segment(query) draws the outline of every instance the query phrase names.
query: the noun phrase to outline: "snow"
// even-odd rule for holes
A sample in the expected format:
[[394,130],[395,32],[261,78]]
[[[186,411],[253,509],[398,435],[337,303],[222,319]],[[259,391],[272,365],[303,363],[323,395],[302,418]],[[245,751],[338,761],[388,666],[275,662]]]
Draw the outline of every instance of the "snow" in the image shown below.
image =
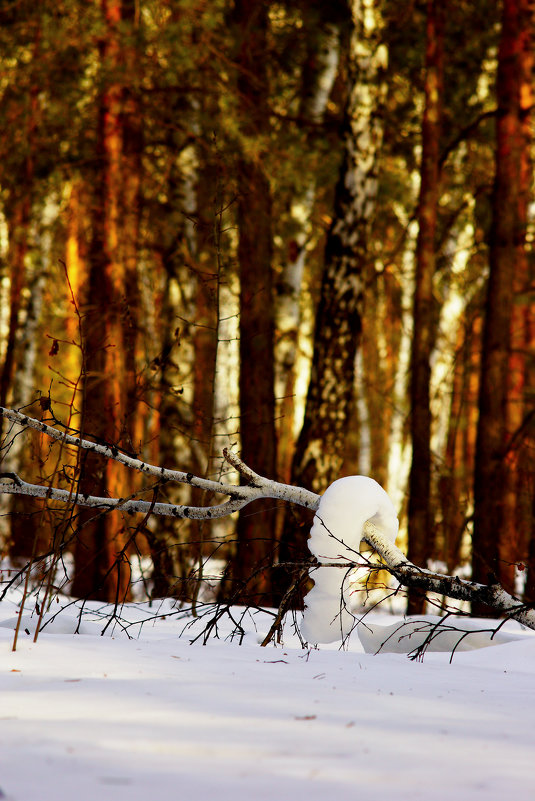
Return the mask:
[[[366,521],[371,521],[385,537],[395,543],[399,524],[393,504],[384,489],[374,480],[365,476],[350,476],[336,480],[328,487],[322,496],[315,515],[308,543],[309,550],[320,563],[356,561]],[[305,613],[301,631],[305,640],[311,643],[326,643],[345,639],[354,626],[354,617],[351,613],[351,596],[354,584],[361,577],[359,571],[353,571],[349,574],[341,568],[319,567],[311,574],[315,584],[305,598]]]
[[[241,627],[240,637],[232,636],[237,626],[223,615],[206,644],[198,637],[217,608],[207,608],[205,616],[195,620],[166,600],[158,605],[137,604],[125,607],[100,637],[112,609],[93,604],[66,606],[41,632],[37,642],[22,630],[14,653],[12,623],[0,627],[0,798],[16,801],[148,801],[159,798],[187,798],[196,801],[270,801],[298,797],[313,801],[369,801],[383,796],[422,801],[469,800],[501,801],[506,797],[527,801],[534,798],[533,756],[535,744],[535,635],[510,622],[503,630],[518,639],[475,651],[448,653],[426,653],[423,662],[395,653],[366,654],[356,636],[351,638],[343,651],[332,645],[312,650],[303,649],[290,619],[285,625],[282,644],[262,648],[259,644],[273,620],[267,612],[230,611]],[[402,618],[368,612],[366,624],[387,627]],[[0,602],[0,622],[15,618],[17,597]],[[36,618],[28,601],[23,624],[31,633]],[[72,635],[80,619],[84,634]],[[488,621],[471,622],[472,626],[488,627]]]
[[356,627],[359,639],[366,653],[400,653],[418,656],[422,649],[426,652],[452,652],[472,650],[506,643],[521,639],[521,635],[497,626],[494,621],[485,622],[463,617],[441,617],[434,615],[423,615],[416,617],[408,617],[386,626],[367,621],[367,615],[356,617],[357,622]]

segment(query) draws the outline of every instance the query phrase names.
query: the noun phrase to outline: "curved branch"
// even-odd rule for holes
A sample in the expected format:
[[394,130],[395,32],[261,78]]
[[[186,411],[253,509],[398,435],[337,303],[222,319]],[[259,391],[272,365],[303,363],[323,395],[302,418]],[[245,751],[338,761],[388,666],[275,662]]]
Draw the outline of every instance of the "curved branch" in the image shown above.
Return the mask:
[[[248,481],[248,485],[232,485],[200,478],[190,473],[158,467],[122,453],[116,448],[75,437],[16,411],[0,407],[0,415],[23,428],[32,428],[52,438],[74,446],[95,452],[156,478],[161,482],[175,481],[230,496],[230,500],[216,506],[196,507],[152,502],[135,499],[109,498],[86,495],[65,490],[49,488],[27,483],[13,473],[0,473],[0,478],[9,479],[0,482],[0,494],[19,494],[97,508],[122,511],[130,514],[149,513],[180,518],[211,519],[223,517],[241,509],[256,499],[269,498],[282,500],[316,510],[321,496],[306,489],[280,483],[261,476],[246,465],[235,453],[224,450],[225,459]],[[364,523],[364,539],[385,562],[385,566],[401,584],[439,593],[455,599],[472,602],[479,601],[530,628],[535,630],[535,609],[507,593],[500,585],[483,585],[456,577],[439,574],[416,566],[371,522]],[[316,566],[350,569],[359,565],[355,562],[326,562]]]
[[234,453],[225,448],[223,452],[226,461],[248,480],[249,484],[247,488],[255,493],[254,497],[261,498],[272,498],[287,501],[314,510],[318,508],[320,499],[319,495],[304,488],[280,483],[262,476],[255,472]]
[[51,438],[79,448],[93,452],[120,463],[128,467],[167,482],[175,482],[184,483],[212,492],[238,497],[243,497],[243,488],[197,477],[191,473],[173,470],[157,466],[127,455],[114,446],[109,446],[77,437],[55,428],[17,411],[0,407],[0,415],[23,428],[31,428]]
[[253,471],[235,454],[225,449],[224,454],[226,461],[250,482],[247,486],[228,484],[198,477],[190,472],[173,470],[148,463],[124,453],[114,446],[110,446],[77,437],[57,429],[20,412],[0,406],[0,415],[23,428],[31,428],[55,440],[96,453],[147,475],[153,476],[162,482],[175,482],[187,484],[207,491],[230,496],[240,501],[250,501],[263,498],[272,498],[288,501],[315,510],[319,503],[319,495],[305,489],[280,483],[263,477]]
[[24,482],[18,476],[13,478],[13,483],[0,482],[0,494],[11,494],[24,495],[87,507],[120,511],[131,514],[140,513],[145,514],[149,513],[180,518],[205,519],[213,519],[226,516],[244,507],[251,499],[238,497],[216,506],[198,507],[171,504],[158,502],[154,503],[137,499],[110,498],[80,494],[75,494],[71,491],[45,487]]

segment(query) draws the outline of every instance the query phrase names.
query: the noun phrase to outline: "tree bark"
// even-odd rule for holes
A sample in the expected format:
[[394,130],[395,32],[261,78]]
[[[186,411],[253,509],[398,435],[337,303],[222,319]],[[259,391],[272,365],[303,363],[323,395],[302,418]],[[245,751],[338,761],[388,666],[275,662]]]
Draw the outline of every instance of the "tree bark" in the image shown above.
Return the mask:
[[[528,144],[525,121],[529,112],[530,93],[525,90],[531,78],[526,69],[531,59],[533,17],[532,4],[527,0],[503,0],[502,25],[498,61],[497,87],[496,170],[493,192],[489,263],[489,274],[484,325],[474,487],[474,527],[472,543],[473,580],[485,582],[498,580],[508,591],[514,590],[514,568],[516,549],[505,526],[508,436],[507,427],[508,376],[510,365],[511,327],[514,294],[514,278],[525,257],[525,181],[523,170]],[[486,615],[487,610],[475,603],[473,612]]]
[[[440,169],[439,165],[444,62],[444,4],[439,0],[427,0],[425,106],[422,128],[421,182],[418,215],[419,228],[416,251],[416,267],[413,312],[413,333],[411,359],[410,404],[410,422],[412,445],[412,458],[409,482],[408,535],[410,561],[425,566],[430,555],[433,538],[430,509],[432,459],[430,443],[431,435],[430,385],[431,369],[430,363],[435,337],[433,286],[436,257],[436,238]],[[408,601],[408,614],[418,614],[424,610],[425,598],[421,593],[410,591]]]
[[436,557],[445,563],[450,573],[462,565],[464,535],[466,531],[468,512],[472,505],[475,441],[477,421],[477,406],[481,341],[482,318],[478,304],[471,303],[465,311],[459,324],[448,426],[444,464],[438,484],[441,508],[439,546]]
[[[25,157],[20,167],[20,174],[14,178],[6,203],[6,217],[9,244],[8,257],[10,269],[10,311],[4,360],[0,377],[0,405],[5,406],[10,392],[17,365],[17,341],[26,275],[26,262],[34,183],[36,135],[37,119],[39,112],[38,88],[35,84],[31,89],[28,115],[25,121],[26,125],[27,148]],[[32,58],[38,59],[40,34],[37,35]],[[0,438],[2,434],[2,421],[0,421]]]
[[[102,0],[102,11],[107,30],[101,46],[101,64],[103,87],[99,101],[96,153],[97,165],[92,213],[92,237],[89,249],[89,273],[82,311],[83,347],[84,353],[82,427],[100,441],[132,449],[135,396],[135,338],[137,327],[136,269],[139,174],[139,126],[131,93],[124,85],[124,69],[131,59],[122,36],[125,31],[132,37],[136,17],[134,0]],[[112,600],[125,597],[128,591],[130,574],[125,548],[127,533],[124,525],[107,514],[81,514],[75,548],[75,572],[72,591],[78,596]],[[125,495],[131,488],[115,467],[97,454],[89,453],[81,465],[80,492],[99,495]]]
[[[240,281],[240,377],[239,381],[241,450],[243,459],[255,461],[261,471],[274,475],[276,470],[276,446],[274,380],[274,322],[272,276],[271,190],[266,168],[265,140],[269,132],[269,91],[267,69],[267,43],[269,5],[251,0],[235,0],[234,15],[238,39],[237,65],[241,120],[241,134],[247,142],[249,153],[243,148],[238,164],[238,226],[239,230],[238,257]],[[240,599],[256,603],[271,603],[271,573],[265,569],[272,562],[275,544],[275,509],[273,503],[260,503],[255,513],[240,514],[236,534],[236,552],[229,567],[229,577],[233,592],[238,591]]]
[[[312,226],[312,217],[316,195],[316,180],[312,175],[310,181],[294,193],[290,210],[293,232],[287,248],[287,255],[276,289],[275,316],[276,330],[275,370],[278,428],[278,473],[282,480],[289,481],[295,440],[294,430],[296,365],[301,319],[301,292],[307,252]],[[336,3],[319,3],[305,19],[311,29],[308,35],[309,44],[301,81],[302,91],[299,108],[299,118],[304,121],[305,126],[319,125],[323,120],[338,68],[340,49],[341,26],[345,20],[341,16],[341,11]],[[309,135],[306,141],[311,144],[314,137]]]
[[[316,317],[312,365],[303,425],[296,447],[292,468],[292,482],[321,493],[338,475],[343,461],[346,431],[353,407],[355,358],[360,337],[363,296],[363,270],[369,257],[368,244],[370,224],[374,213],[377,190],[377,156],[381,146],[383,132],[380,112],[384,94],[383,70],[386,66],[386,47],[381,43],[382,24],[378,2],[352,2],[352,29],[348,97],[343,124],[344,156],[335,193],[334,218],[327,237],[320,301]],[[297,561],[307,557],[307,517],[288,513],[280,543],[280,561]],[[284,594],[291,579],[282,569],[278,572],[280,593]]]

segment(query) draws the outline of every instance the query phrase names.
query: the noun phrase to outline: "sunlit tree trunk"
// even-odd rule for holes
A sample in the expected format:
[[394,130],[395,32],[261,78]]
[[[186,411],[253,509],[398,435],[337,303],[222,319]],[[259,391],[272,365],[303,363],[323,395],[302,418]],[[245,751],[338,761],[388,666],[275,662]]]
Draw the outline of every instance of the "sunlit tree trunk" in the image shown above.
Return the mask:
[[[82,428],[95,438],[131,451],[135,400],[135,338],[137,327],[136,262],[139,173],[139,121],[133,119],[137,112],[129,89],[124,86],[125,66],[130,59],[120,35],[126,31],[132,37],[136,18],[134,0],[103,0],[102,11],[107,31],[101,46],[101,64],[103,87],[99,100],[96,160],[92,216],[92,238],[88,252],[89,272],[83,306],[83,346],[84,350]],[[72,594],[112,600],[125,598],[131,573],[125,551],[127,532],[122,516],[82,513],[75,546],[75,573]],[[81,465],[80,490],[86,493],[121,495],[128,494],[128,483],[113,466],[95,454],[89,454]]]
[[[34,181],[35,159],[35,142],[37,118],[39,108],[37,87],[33,88],[29,100],[29,107],[26,120],[27,153],[21,166],[20,175],[12,177],[13,187],[7,194],[5,209],[8,231],[8,257],[10,273],[10,311],[4,359],[0,379],[0,405],[6,406],[17,366],[17,337],[19,333],[20,317],[23,301],[23,293],[26,277],[26,263]],[[0,421],[0,437],[4,422]],[[36,54],[38,50],[38,42],[35,46]],[[19,402],[17,398],[12,398],[15,403]]]
[[[506,413],[507,450],[506,463],[506,478],[507,486],[504,501],[504,514],[502,542],[507,544],[505,551],[502,543],[502,559],[506,562],[522,563],[527,561],[533,525],[532,510],[535,493],[534,419],[535,379],[535,292],[533,263],[523,241],[516,246],[516,260],[513,279],[514,296],[511,314],[510,345]],[[531,153],[532,141],[533,69],[534,63],[533,44],[533,16],[530,17],[531,29],[524,32],[530,43],[519,53],[521,111],[520,121],[523,144],[520,155],[518,210],[518,225],[526,232],[528,209],[531,199],[533,164]],[[510,569],[510,589],[514,587],[514,570]]]
[[[363,322],[362,345],[362,398],[365,404],[369,437],[369,474],[384,487],[388,487],[388,467],[391,431],[395,404],[395,386],[401,337],[402,297],[398,279],[386,268],[378,274],[375,265],[369,265],[368,284]],[[348,470],[355,471],[355,466],[348,463]]]
[[[507,411],[511,360],[510,356],[515,278],[517,271],[522,272],[525,256],[526,185],[525,160],[529,144],[525,123],[531,101],[530,81],[533,14],[530,0],[503,0],[502,25],[498,61],[497,89],[496,170],[492,201],[493,207],[490,243],[490,262],[483,341],[474,488],[473,579],[480,582],[500,581],[507,590],[514,590],[514,565],[517,555],[515,539],[507,528],[505,510],[508,481],[508,450]],[[477,607],[472,611],[485,615],[486,609]]]
[[[412,459],[409,482],[408,536],[409,544],[408,557],[415,563],[425,565],[430,555],[433,538],[430,509],[431,472],[432,468],[430,440],[431,436],[430,384],[431,370],[430,361],[435,339],[433,289],[436,255],[436,237],[439,191],[439,155],[442,109],[443,79],[443,48],[444,4],[439,0],[427,0],[425,106],[422,128],[421,182],[418,215],[419,228],[416,252],[416,268],[413,313],[413,332],[411,360],[410,403],[410,419],[412,446]],[[407,610],[411,614],[422,612],[425,600],[421,593],[410,591]]]
[[[290,213],[292,225],[292,237],[287,246],[287,255],[276,289],[275,317],[276,329],[276,346],[275,351],[277,412],[278,424],[278,470],[280,479],[288,483],[290,479],[294,440],[295,400],[295,373],[301,317],[301,293],[308,245],[311,235],[313,210],[316,194],[316,182],[312,177],[311,181],[293,195]],[[316,9],[318,18],[310,12],[305,19],[310,28],[308,53],[303,67],[302,92],[299,108],[299,117],[306,126],[317,126],[322,122],[337,73],[340,51],[340,10],[336,4],[326,3]],[[312,145],[318,131],[314,130],[308,139]]]
[[[344,157],[335,194],[334,218],[327,239],[320,300],[316,318],[312,365],[303,425],[297,444],[292,467],[292,482],[320,493],[339,475],[344,456],[346,431],[353,407],[355,358],[360,337],[363,296],[363,272],[369,256],[368,243],[370,224],[374,213],[377,190],[377,156],[381,146],[383,132],[380,111],[384,94],[383,70],[386,66],[386,49],[381,40],[382,24],[378,2],[369,1],[352,3],[353,29],[351,43],[348,99],[344,120]],[[308,527],[302,515],[287,515],[279,552],[281,561],[307,558]],[[288,580],[281,571],[281,592]]]

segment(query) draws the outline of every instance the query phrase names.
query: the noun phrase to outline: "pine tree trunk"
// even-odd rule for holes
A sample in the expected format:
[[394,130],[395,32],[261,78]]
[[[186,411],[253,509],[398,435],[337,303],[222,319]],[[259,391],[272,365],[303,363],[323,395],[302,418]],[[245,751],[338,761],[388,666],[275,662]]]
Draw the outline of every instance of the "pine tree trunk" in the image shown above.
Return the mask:
[[[395,404],[395,391],[396,373],[398,368],[401,333],[402,302],[401,289],[395,276],[385,268],[379,275],[374,265],[370,265],[368,273],[368,293],[366,299],[362,338],[362,367],[363,379],[360,391],[366,409],[369,434],[369,474],[386,489],[388,484],[388,467],[391,441],[391,433]],[[347,460],[347,469],[351,472],[355,472],[355,463]]]
[[[506,562],[522,563],[528,560],[531,533],[534,491],[534,456],[533,425],[535,382],[535,292],[532,267],[524,241],[516,245],[516,258],[513,279],[513,303],[511,313],[510,344],[506,411],[507,454],[506,459],[506,484],[503,527],[501,539],[507,546],[505,551],[502,544],[502,559]],[[519,227],[526,232],[533,174],[533,164],[531,154],[532,141],[533,69],[534,63],[533,16],[531,16],[531,30],[524,30],[523,34],[529,42],[519,54],[521,112],[519,137],[524,138],[521,145],[517,209]],[[515,583],[514,569],[510,567],[509,584],[512,590]]]
[[448,431],[443,468],[438,487],[441,507],[440,547],[436,556],[446,564],[448,573],[452,574],[461,563],[463,539],[467,523],[467,514],[472,505],[475,433],[477,422],[477,404],[480,354],[481,350],[481,314],[469,307],[459,325],[452,388],[452,396],[448,422]]
[[[125,62],[126,56],[120,34],[127,30],[132,34],[133,0],[103,0],[102,7],[108,33],[102,46],[101,63],[104,74],[104,87],[100,96],[97,138],[97,173],[95,179],[92,214],[92,238],[89,250],[89,275],[82,309],[84,353],[82,425],[85,434],[132,452],[132,426],[135,391],[135,372],[132,361],[135,356],[135,333],[137,326],[137,300],[135,296],[137,226],[135,196],[140,178],[132,175],[136,168],[132,155],[132,116],[131,100],[116,74]],[[130,577],[130,571],[125,549],[127,533],[122,516],[85,512],[81,513],[75,548],[75,573],[72,591],[74,595],[108,600],[123,599],[127,596]],[[117,465],[94,454],[87,454],[81,465],[80,490],[87,494],[123,496],[129,491],[129,479],[124,479]]]
[[[474,522],[472,560],[474,580],[483,583],[498,581],[509,591],[514,590],[515,543],[510,541],[506,528],[505,509],[508,475],[507,455],[508,447],[507,417],[508,383],[510,364],[511,326],[514,295],[514,278],[525,257],[525,179],[523,171],[528,144],[524,122],[529,112],[530,93],[525,92],[526,82],[532,79],[524,72],[531,58],[532,36],[532,13],[530,0],[503,0],[501,37],[498,58],[497,92],[498,110],[496,136],[496,172],[492,199],[493,209],[490,244],[490,265],[484,326],[474,488]],[[477,614],[488,614],[488,609],[476,607],[472,610]]]
[[[414,563],[425,567],[430,556],[433,539],[430,510],[431,474],[432,466],[430,442],[431,434],[430,386],[431,368],[430,361],[435,338],[433,291],[433,278],[435,273],[437,216],[439,193],[439,155],[442,109],[443,77],[443,48],[444,4],[439,0],[427,0],[425,108],[422,129],[421,183],[418,216],[419,228],[416,253],[416,268],[413,313],[413,334],[411,358],[410,400],[411,404],[410,419],[412,446],[412,459],[409,482],[408,535],[408,557]],[[418,614],[424,610],[425,598],[417,591],[409,591],[408,614]]]
[[[276,475],[276,445],[274,383],[274,322],[272,276],[271,190],[265,168],[266,155],[262,140],[267,137],[269,126],[267,59],[268,4],[258,3],[253,0],[236,0],[234,16],[237,26],[239,45],[237,62],[238,72],[238,89],[241,105],[241,133],[250,142],[255,156],[242,153],[238,165],[238,225],[239,231],[238,258],[240,278],[240,430],[242,459],[264,475]],[[275,508],[273,502],[262,502],[240,514],[236,531],[237,547],[228,571],[232,592],[239,592],[240,601],[267,604],[271,603],[271,573],[265,569],[273,560],[275,541]],[[230,590],[228,582],[223,592]]]

